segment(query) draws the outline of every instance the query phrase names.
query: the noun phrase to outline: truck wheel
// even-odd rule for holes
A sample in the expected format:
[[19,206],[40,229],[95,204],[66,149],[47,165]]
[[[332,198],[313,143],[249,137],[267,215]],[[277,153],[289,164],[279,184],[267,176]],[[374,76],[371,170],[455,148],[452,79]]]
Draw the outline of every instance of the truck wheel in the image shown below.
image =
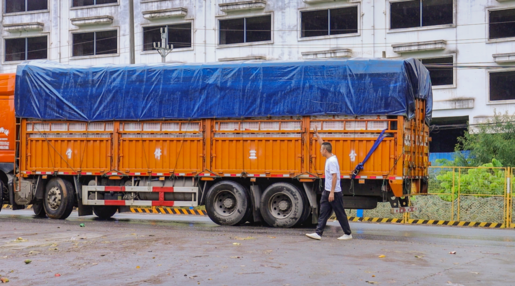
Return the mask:
[[94,214],[100,218],[101,219],[108,219],[110,218],[117,212],[118,208],[119,207],[105,206],[94,206],[93,209]]
[[46,218],[46,214],[44,209],[43,202],[41,201],[39,202],[34,202],[32,206],[35,216],[41,218]]
[[206,210],[208,215],[212,221],[220,225],[237,225],[242,224],[249,220],[251,216],[251,211],[248,191],[240,184],[232,181],[222,181],[212,186],[208,191],[206,197]]
[[73,185],[69,182],[60,178],[54,178],[49,181],[46,186],[44,198],[44,208],[47,216],[53,219],[66,219],[72,212],[75,199]]
[[291,227],[297,224],[301,220],[304,215],[305,204],[300,190],[292,184],[286,183],[276,183],[271,185],[263,192],[260,208],[261,214],[264,220],[268,225],[276,227]]
[[4,190],[4,186],[3,181],[0,180],[0,212],[3,207],[3,200]]

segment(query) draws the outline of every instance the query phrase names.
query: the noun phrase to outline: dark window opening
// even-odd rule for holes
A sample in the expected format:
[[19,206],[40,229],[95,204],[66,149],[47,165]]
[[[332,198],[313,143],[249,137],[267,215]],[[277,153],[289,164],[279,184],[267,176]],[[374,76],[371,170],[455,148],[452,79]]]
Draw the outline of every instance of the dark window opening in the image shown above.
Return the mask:
[[112,3],[116,3],[119,1],[117,0],[73,0],[73,7],[89,6],[96,5],[108,4]]
[[118,52],[117,41],[117,30],[107,31],[85,33],[81,33],[73,34],[73,56],[86,56],[108,54],[115,54]]
[[42,10],[47,10],[48,8],[48,1],[46,0],[5,0],[5,13],[9,13],[24,12]]
[[453,61],[453,57],[447,57],[443,58],[423,59],[421,61],[426,67],[429,71],[431,80],[433,86],[449,85],[453,85],[454,83]]
[[430,137],[432,138],[432,142],[430,144],[430,153],[447,152],[454,152],[456,146],[458,142],[458,138],[463,136],[467,130],[468,116],[463,117],[457,117],[437,118],[433,118],[431,122],[431,126]]
[[507,100],[515,100],[515,89],[513,88],[515,85],[515,70],[510,72],[494,72],[490,73],[490,101]]
[[301,37],[309,37],[357,33],[358,31],[358,9],[356,6],[346,8],[322,10],[301,12]]
[[46,59],[47,57],[47,36],[43,36],[39,37],[24,38],[8,39],[5,40],[5,61],[21,61],[25,60]]
[[229,44],[253,42],[267,41],[271,41],[271,15],[254,17],[234,19],[220,20],[220,26],[219,43],[222,45]]
[[511,37],[515,37],[515,9],[508,9],[510,10],[489,11],[489,39],[494,39]]
[[[185,23],[187,24],[172,25],[168,25],[168,44],[172,44],[174,49],[191,48],[192,44],[191,31],[191,23]],[[146,51],[154,50],[153,43],[156,42],[161,43],[161,28],[165,28],[167,26],[155,26],[151,27],[147,27],[143,28],[143,50]]]
[[395,2],[390,4],[390,16],[391,20],[390,25],[390,29],[395,29],[419,27],[441,25],[453,23],[453,0],[418,0],[414,1]]

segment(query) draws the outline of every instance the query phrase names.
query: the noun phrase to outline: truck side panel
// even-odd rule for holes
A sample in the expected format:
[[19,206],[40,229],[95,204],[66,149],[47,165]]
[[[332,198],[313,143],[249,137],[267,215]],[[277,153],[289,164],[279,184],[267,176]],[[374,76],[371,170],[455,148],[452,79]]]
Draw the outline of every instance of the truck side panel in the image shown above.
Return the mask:
[[0,164],[6,164],[5,168],[8,169],[6,165],[12,166],[14,162],[15,136],[15,125],[14,102],[14,92],[15,74],[2,74],[0,77]]

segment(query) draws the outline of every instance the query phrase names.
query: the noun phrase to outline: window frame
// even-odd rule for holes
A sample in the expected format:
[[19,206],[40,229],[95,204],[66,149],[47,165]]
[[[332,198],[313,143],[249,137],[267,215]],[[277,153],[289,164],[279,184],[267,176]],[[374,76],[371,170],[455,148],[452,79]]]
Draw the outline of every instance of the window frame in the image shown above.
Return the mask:
[[[274,12],[268,12],[262,14],[242,15],[228,16],[230,17],[224,16],[215,16],[216,24],[216,37],[217,49],[226,48],[245,46],[264,45],[274,44]],[[271,40],[267,41],[251,42],[238,43],[228,44],[220,44],[220,21],[247,18],[260,17],[264,16],[270,16],[271,20]]]
[[50,34],[48,33],[44,33],[42,34],[26,36],[18,37],[20,36],[14,37],[2,37],[3,41],[2,45],[3,51],[1,55],[2,57],[2,61],[1,59],[2,64],[7,65],[14,64],[12,65],[17,65],[27,60],[23,60],[11,61],[6,61],[5,59],[6,53],[5,55],[6,47],[6,40],[15,39],[24,39],[31,38],[47,36],[47,55],[46,60],[50,60],[50,51],[49,53],[50,47],[49,45],[50,41]]
[[[318,7],[302,8],[298,10],[297,23],[297,37],[298,41],[306,41],[326,39],[342,38],[355,37],[361,37],[362,22],[362,18],[361,14],[362,12],[361,7],[361,3],[352,3],[352,4],[333,6],[327,7],[321,8],[323,7]],[[357,23],[358,25],[357,29],[357,33],[340,34],[332,35],[328,35],[308,37],[302,37],[302,13],[305,12],[321,11],[325,10],[329,10],[346,8],[350,8],[352,7],[357,7],[357,14],[358,19]]]
[[511,72],[515,72],[515,68],[501,68],[497,69],[487,70],[486,85],[487,91],[486,89],[487,95],[487,100],[486,105],[494,105],[509,104],[513,104],[515,103],[515,99],[501,100],[496,100],[492,101],[490,95],[490,77],[491,73]]
[[176,52],[193,51],[194,49],[195,44],[194,39],[194,21],[192,20],[186,20],[188,21],[172,22],[161,23],[159,24],[153,23],[140,26],[142,31],[141,35],[141,39],[140,43],[142,43],[141,47],[141,51],[140,54],[143,55],[151,54],[155,54],[158,52],[155,50],[151,50],[145,51],[144,48],[144,34],[143,32],[144,28],[156,27],[165,26],[185,24],[190,23],[191,25],[191,47],[187,48],[174,49],[170,52],[172,53]]
[[[2,0],[2,3],[3,7],[2,12],[3,16],[10,16],[21,15],[37,13],[42,13],[49,12],[50,10],[49,6],[50,6],[49,0],[45,0],[47,1],[47,9],[37,10],[26,11],[28,10],[16,12],[7,13],[6,10],[7,5],[6,4],[6,0]],[[27,5],[26,5],[26,9],[27,9]],[[25,3],[27,4],[27,2]]]
[[[325,39],[341,38],[352,37],[357,37],[361,36],[362,19],[361,14],[361,7],[360,3],[351,4],[327,7],[324,8],[318,7],[303,8],[298,10],[297,24],[298,30],[297,35],[298,41],[305,41]],[[302,37],[302,12],[309,12],[329,10],[333,10],[346,8],[350,8],[352,7],[357,7],[357,20],[358,18],[357,25],[357,33],[340,34],[332,35],[328,35],[308,37]]]
[[91,8],[96,8],[114,6],[119,6],[120,4],[120,0],[117,0],[116,3],[98,4],[83,6],[73,6],[73,0],[71,0],[70,3],[70,10],[86,9]]
[[[432,89],[434,90],[447,89],[456,89],[457,87],[457,68],[453,68],[453,84],[451,85],[442,85],[436,86],[432,85]],[[443,54],[435,56],[427,55],[419,57],[415,57],[419,60],[430,59],[435,59],[452,57],[453,59],[453,65],[457,64],[456,63],[456,58],[457,60],[456,54]]]
[[[72,43],[69,47],[69,60],[73,60],[90,59],[94,58],[115,57],[119,57],[120,55],[120,38],[121,36],[119,27],[107,27],[103,29],[85,30],[76,30],[70,31],[70,32],[69,36],[72,42]],[[113,31],[116,30],[117,32],[117,52],[115,53],[109,54],[91,55],[77,56],[73,56],[73,35],[76,34],[91,33],[102,32]],[[95,39],[96,41],[96,37],[95,35]]]
[[486,42],[487,44],[492,43],[515,41],[515,37],[500,38],[494,39],[490,39],[490,33],[489,29],[490,25],[490,11],[514,10],[515,10],[515,6],[510,6],[512,7],[497,7],[491,8],[493,7],[487,7],[485,10],[486,17],[486,21],[487,25],[485,25],[486,33]]
[[388,0],[386,10],[386,16],[387,34],[394,33],[400,33],[413,31],[417,31],[432,30],[438,29],[457,28],[457,0],[453,0],[453,24],[446,24],[430,26],[426,26],[406,28],[392,29],[391,26],[391,3],[393,3],[413,1],[414,0]]

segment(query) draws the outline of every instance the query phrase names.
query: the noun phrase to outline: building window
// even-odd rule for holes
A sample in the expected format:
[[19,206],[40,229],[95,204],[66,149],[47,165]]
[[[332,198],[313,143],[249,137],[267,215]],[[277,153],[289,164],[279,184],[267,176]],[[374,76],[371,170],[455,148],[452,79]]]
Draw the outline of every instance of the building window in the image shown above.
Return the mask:
[[48,9],[48,5],[47,0],[5,0],[5,13],[9,13],[24,12],[42,10],[46,10]]
[[301,12],[301,37],[311,37],[332,35],[345,34],[351,34],[358,33],[358,6],[343,8]]
[[489,11],[489,39],[497,39],[502,38],[515,37],[515,9],[508,9],[510,10],[505,10]]
[[490,101],[511,100],[515,100],[515,90],[513,87],[515,84],[515,71],[508,72],[490,72]]
[[266,16],[221,20],[219,22],[220,29],[219,42],[221,45],[243,43],[267,41],[271,41],[271,15],[266,15]]
[[454,83],[453,58],[452,55],[451,57],[439,58],[421,59],[421,61],[426,67],[429,71],[431,80],[433,86],[438,86],[453,85]]
[[72,2],[73,7],[80,7],[85,6],[100,5],[105,4],[116,3],[119,1],[117,0],[73,0],[73,4]]
[[396,2],[390,3],[390,18],[391,16],[390,29],[396,29],[422,27],[449,24],[453,24],[453,0],[409,0],[411,1]]
[[9,39],[5,39],[5,61],[19,61],[41,59],[47,59],[47,36],[42,36],[40,37],[21,38]]
[[[176,49],[191,48],[192,46],[191,27],[192,29],[191,23],[184,23],[186,24],[171,25],[167,25],[168,29],[168,44],[172,44],[174,50]],[[154,50],[153,43],[156,42],[161,43],[161,28],[165,28],[167,26],[155,26],[151,27],[147,27],[143,28],[143,50],[146,51]]]
[[93,32],[85,33],[79,33],[73,34],[73,57],[82,56],[87,56],[109,54],[115,54],[118,52],[117,41],[117,30],[110,31]]

